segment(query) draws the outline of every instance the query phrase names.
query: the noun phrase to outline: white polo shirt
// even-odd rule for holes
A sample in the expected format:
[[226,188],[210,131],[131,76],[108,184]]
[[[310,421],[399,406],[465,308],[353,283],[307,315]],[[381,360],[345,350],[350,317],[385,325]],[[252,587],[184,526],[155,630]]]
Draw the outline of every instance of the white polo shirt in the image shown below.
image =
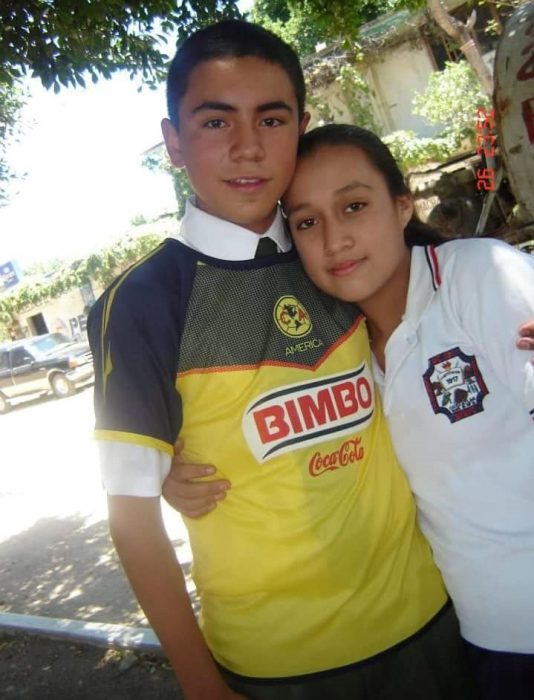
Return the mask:
[[[171,459],[168,454],[152,448],[116,441],[99,440],[98,444],[102,481],[105,489],[109,495],[126,495],[148,497],[160,496],[162,485],[170,469]],[[197,251],[218,259],[231,261],[248,260],[254,258],[259,238],[258,234],[228,221],[210,215],[196,207],[191,198],[186,204],[186,209],[177,238],[184,244]],[[270,237],[277,245],[279,252],[287,252],[293,248],[279,208],[269,229],[260,237]]]
[[457,610],[463,636],[476,645],[496,650],[534,653],[534,368],[528,355],[514,347],[518,325],[534,315],[534,258],[496,240],[471,239],[449,242],[437,248],[414,247],[406,311],[402,322],[386,344],[386,374],[374,366],[395,448],[417,500],[421,527],[432,545],[435,558]]

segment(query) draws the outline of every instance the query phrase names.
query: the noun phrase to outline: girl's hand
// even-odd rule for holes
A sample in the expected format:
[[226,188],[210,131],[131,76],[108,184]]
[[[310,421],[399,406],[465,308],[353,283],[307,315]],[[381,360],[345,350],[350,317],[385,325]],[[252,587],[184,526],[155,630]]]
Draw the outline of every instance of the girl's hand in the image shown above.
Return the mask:
[[185,463],[182,458],[183,441],[177,440],[174,447],[174,454],[170,471],[163,485],[163,496],[169,505],[185,516],[195,518],[207,514],[215,508],[220,500],[224,499],[227,491],[230,487],[230,482],[223,480],[204,481],[205,477],[215,474],[216,469],[213,465]]
[[[534,319],[531,319],[530,321],[521,325],[518,330],[518,338],[516,344],[519,349],[534,351]],[[531,361],[534,363],[534,356]]]

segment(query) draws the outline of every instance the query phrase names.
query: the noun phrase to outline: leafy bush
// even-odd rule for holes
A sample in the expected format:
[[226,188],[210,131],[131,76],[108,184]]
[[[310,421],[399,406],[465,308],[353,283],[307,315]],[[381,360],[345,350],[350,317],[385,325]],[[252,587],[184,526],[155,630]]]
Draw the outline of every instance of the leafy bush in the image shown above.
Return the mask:
[[75,266],[68,266],[57,272],[51,280],[29,284],[24,284],[13,292],[2,297],[0,301],[0,339],[9,338],[9,329],[18,314],[56,298],[74,288],[78,288],[91,281],[97,281],[106,286],[121,272],[155,248],[162,241],[162,235],[148,233],[133,239],[125,238],[114,245],[88,257]]
[[455,147],[449,138],[433,138],[419,137],[412,131],[399,130],[387,135],[382,138],[403,170],[407,170],[430,161],[441,161],[445,159],[454,152]]
[[384,140],[403,169],[409,169],[431,161],[441,161],[458,151],[463,141],[467,139],[474,144],[476,130],[475,123],[477,109],[481,107],[489,110],[491,106],[490,98],[481,91],[480,85],[472,70],[466,61],[448,62],[444,70],[431,73],[426,91],[416,94],[414,101],[414,113],[423,117],[430,123],[443,126],[438,136],[431,138],[419,137],[412,131],[397,131],[384,137]]
[[447,62],[445,69],[431,74],[426,90],[422,93],[416,93],[414,100],[414,113],[423,117],[432,124],[442,125],[443,129],[438,136],[446,139],[451,143],[453,148],[458,148],[463,140],[467,138],[474,142],[475,132],[475,119],[477,108],[481,107],[489,110],[491,106],[490,98],[482,92],[480,84],[471,68],[465,60],[457,62]]

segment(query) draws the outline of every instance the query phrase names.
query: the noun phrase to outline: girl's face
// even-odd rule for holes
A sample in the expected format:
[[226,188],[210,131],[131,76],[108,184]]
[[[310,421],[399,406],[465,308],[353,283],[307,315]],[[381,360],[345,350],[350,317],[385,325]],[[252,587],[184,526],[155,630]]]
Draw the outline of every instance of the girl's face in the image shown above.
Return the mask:
[[298,161],[294,177],[283,201],[293,239],[307,273],[317,286],[332,295],[343,300],[360,303],[365,312],[365,304],[382,297],[387,289],[406,289],[409,276],[409,252],[404,241],[404,228],[412,216],[413,206],[410,194],[392,199],[382,173],[377,170],[362,150],[355,146],[325,146]]

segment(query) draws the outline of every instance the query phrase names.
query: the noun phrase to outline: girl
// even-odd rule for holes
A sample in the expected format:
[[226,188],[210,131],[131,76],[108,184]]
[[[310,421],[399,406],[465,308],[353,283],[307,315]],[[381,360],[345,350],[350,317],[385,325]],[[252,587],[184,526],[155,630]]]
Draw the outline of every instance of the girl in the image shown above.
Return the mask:
[[283,202],[291,232],[307,273],[317,285],[334,296],[357,303],[365,314],[374,358],[374,373],[398,457],[406,472],[418,504],[420,523],[430,543],[456,608],[484,699],[528,700],[534,694],[534,367],[513,344],[513,330],[521,320],[534,315],[534,258],[493,239],[460,239],[435,247],[439,236],[414,219],[412,198],[390,150],[372,133],[354,126],[327,125],[302,136],[296,174]]

